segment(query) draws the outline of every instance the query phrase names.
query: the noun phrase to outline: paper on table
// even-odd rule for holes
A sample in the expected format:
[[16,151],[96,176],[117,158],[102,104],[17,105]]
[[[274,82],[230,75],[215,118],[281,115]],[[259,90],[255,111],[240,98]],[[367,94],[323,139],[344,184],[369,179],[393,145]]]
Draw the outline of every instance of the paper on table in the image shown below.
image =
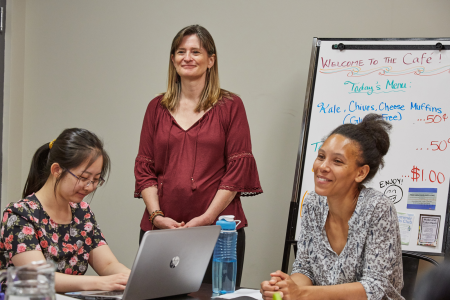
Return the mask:
[[[74,298],[59,294],[56,294],[56,300],[73,300],[76,298]],[[25,297],[19,296],[21,297],[12,296],[11,299],[17,299],[21,298],[19,299],[26,300],[35,299],[37,298],[31,297]]]
[[240,289],[232,293],[221,295],[215,298],[216,299],[232,299],[240,297],[249,297],[260,300],[263,300],[262,296],[259,290],[247,289]]
[[69,297],[64,295],[58,294],[56,294],[56,300],[73,300],[76,298]]

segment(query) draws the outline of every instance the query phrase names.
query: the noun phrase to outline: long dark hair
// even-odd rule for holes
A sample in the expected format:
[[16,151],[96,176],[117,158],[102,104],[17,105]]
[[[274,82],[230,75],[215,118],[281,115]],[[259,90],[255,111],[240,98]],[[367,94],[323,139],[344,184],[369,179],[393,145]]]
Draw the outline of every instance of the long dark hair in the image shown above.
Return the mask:
[[103,142],[93,133],[85,129],[75,128],[70,128],[63,131],[53,142],[50,148],[51,143],[47,143],[38,148],[33,156],[28,177],[23,190],[23,198],[41,189],[44,185],[51,173],[51,167],[53,163],[58,163],[63,170],[61,174],[56,180],[54,188],[55,192],[58,184],[67,174],[67,170],[78,167],[87,160],[89,160],[87,168],[99,157],[103,157],[103,164],[101,172],[101,177],[105,179],[110,170],[110,159],[103,147]]
[[358,144],[360,152],[360,156],[357,161],[359,166],[367,165],[370,167],[370,171],[364,180],[360,183],[360,187],[365,183],[369,181],[373,178],[380,168],[384,167],[384,162],[383,158],[388,152],[390,145],[389,132],[393,126],[383,119],[381,115],[371,113],[365,116],[361,122],[356,125],[354,124],[345,124],[341,125],[332,131],[329,136],[335,134],[339,134],[348,138],[354,141]]

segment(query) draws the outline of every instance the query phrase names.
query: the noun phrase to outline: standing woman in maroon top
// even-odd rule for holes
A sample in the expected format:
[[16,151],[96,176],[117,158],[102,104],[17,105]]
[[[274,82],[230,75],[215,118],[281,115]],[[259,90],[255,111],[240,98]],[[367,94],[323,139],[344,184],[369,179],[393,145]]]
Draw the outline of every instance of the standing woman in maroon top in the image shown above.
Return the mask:
[[[213,38],[206,29],[198,25],[192,25],[182,29],[173,40],[170,53],[168,87],[167,92],[153,99],[147,107],[141,133],[139,151],[135,163],[135,175],[136,179],[135,196],[144,200],[146,207],[141,223],[141,238],[147,230],[202,226],[214,224],[220,215],[233,215],[242,222],[238,225],[238,271],[237,284],[239,284],[242,270],[245,245],[245,234],[243,228],[248,225],[242,207],[240,197],[256,195],[262,193],[255,160],[252,154],[249,128],[242,100],[236,95],[220,88],[218,70],[217,54]],[[212,276],[208,270],[206,276]]]

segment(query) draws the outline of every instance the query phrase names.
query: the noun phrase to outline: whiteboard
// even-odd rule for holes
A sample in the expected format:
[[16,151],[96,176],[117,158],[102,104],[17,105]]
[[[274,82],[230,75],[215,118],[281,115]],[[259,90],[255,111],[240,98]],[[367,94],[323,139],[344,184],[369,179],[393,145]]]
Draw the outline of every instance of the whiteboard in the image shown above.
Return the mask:
[[[337,126],[344,123],[356,124],[368,113],[383,114],[383,118],[391,122],[393,126],[390,136],[391,146],[385,158],[385,167],[366,185],[386,194],[393,201],[398,212],[414,214],[414,220],[408,245],[403,245],[401,250],[432,253],[442,253],[449,190],[450,164],[450,50],[335,50],[332,46],[341,43],[348,45],[436,45],[437,41],[445,45],[450,44],[447,40],[393,40],[315,39],[316,47],[315,65],[309,102],[310,113],[305,135],[303,168],[299,173],[301,177],[298,197],[299,209],[295,236],[297,240],[301,223],[301,206],[305,196],[314,189],[314,179],[312,166],[323,139]],[[438,241],[435,247],[417,245],[419,226],[419,218],[421,214],[441,215]],[[435,209],[415,209],[407,208],[409,193],[417,189],[437,189]]]

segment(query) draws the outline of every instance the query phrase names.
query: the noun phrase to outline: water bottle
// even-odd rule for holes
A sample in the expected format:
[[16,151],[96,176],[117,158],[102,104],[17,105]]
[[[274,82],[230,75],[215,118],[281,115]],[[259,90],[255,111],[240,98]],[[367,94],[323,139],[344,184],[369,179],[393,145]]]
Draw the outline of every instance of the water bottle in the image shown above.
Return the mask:
[[[233,215],[220,216],[216,224],[221,226],[221,231],[214,250],[212,268],[212,285],[214,294],[220,294],[233,293],[235,290],[237,266],[237,258],[236,247],[237,241],[236,222]],[[241,221],[237,221],[239,225]]]

